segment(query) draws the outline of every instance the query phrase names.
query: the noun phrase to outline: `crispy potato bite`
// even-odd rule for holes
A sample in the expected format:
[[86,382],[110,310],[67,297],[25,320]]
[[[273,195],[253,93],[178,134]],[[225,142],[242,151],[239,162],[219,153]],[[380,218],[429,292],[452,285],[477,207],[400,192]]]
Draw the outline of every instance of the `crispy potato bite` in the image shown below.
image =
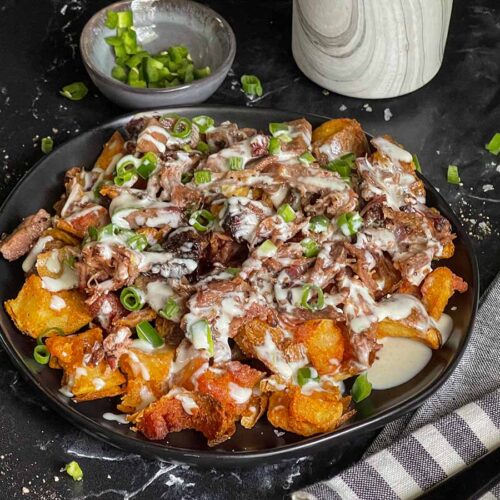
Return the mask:
[[432,327],[424,332],[401,321],[397,321],[387,318],[377,324],[377,338],[392,337],[401,337],[408,338],[422,342],[432,349],[438,349],[441,345],[441,336],[438,330]]
[[350,403],[350,397],[342,398],[339,389],[333,386],[328,392],[322,391],[316,391],[309,394],[303,394],[298,386],[292,386],[283,391],[273,392],[270,397],[267,416],[271,424],[284,430],[306,436],[332,431],[346,420],[352,416],[353,412],[344,413]]
[[[16,298],[5,302],[5,308],[19,330],[35,339],[49,328],[59,328],[66,334],[71,334],[85,326],[92,318],[85,303],[83,294],[75,290],[55,292],[50,292],[42,287],[42,279],[38,276],[33,274],[28,277],[21,290]],[[58,309],[61,305],[65,306]]]
[[54,368],[62,368],[64,372],[62,382],[63,388],[73,394],[73,398],[75,402],[87,401],[115,396],[123,393],[123,385],[126,379],[119,370],[112,370],[105,360],[102,345],[102,331],[98,328],[94,328],[82,333],[68,336],[56,336],[46,339],[46,345],[51,355],[50,366]]
[[296,332],[295,341],[304,343],[307,349],[308,357],[315,369],[322,375],[336,372],[342,361],[344,354],[344,348],[345,340],[340,327],[336,325],[333,320],[325,319],[320,320],[313,320],[307,321],[299,326]]
[[119,131],[115,131],[109,140],[104,146],[102,152],[97,160],[95,165],[101,169],[106,170],[114,161],[116,156],[122,154],[124,149],[124,145],[125,141]]
[[109,217],[107,209],[99,205],[93,205],[92,207],[88,207],[64,219],[59,219],[56,223],[56,227],[79,238],[83,238],[88,230],[89,226],[100,227],[109,222]]
[[160,398],[165,392],[165,386],[175,351],[173,348],[166,347],[159,349],[155,349],[149,352],[134,348],[130,348],[128,352],[121,356],[119,363],[120,369],[125,373],[127,380],[126,388],[121,403],[116,407],[121,411],[125,413],[131,413],[142,410],[152,402]]
[[431,272],[425,279],[421,287],[422,301],[428,312],[435,320],[439,320],[450,299],[456,290],[463,294],[467,289],[467,284],[461,278],[457,276],[447,267],[439,267]]

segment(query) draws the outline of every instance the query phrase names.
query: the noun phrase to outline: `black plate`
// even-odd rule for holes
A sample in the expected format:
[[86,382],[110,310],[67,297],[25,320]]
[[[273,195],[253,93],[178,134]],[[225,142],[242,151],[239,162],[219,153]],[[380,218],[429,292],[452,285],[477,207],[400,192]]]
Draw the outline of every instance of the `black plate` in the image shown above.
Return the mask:
[[[400,386],[385,391],[374,391],[368,399],[357,406],[357,416],[335,432],[306,438],[289,433],[281,434],[263,419],[251,431],[239,427],[232,439],[214,448],[208,448],[202,435],[190,430],[172,434],[163,442],[148,441],[125,426],[104,420],[101,415],[107,411],[116,412],[116,400],[102,400],[75,404],[59,392],[61,372],[37,364],[32,358],[33,340],[19,333],[3,308],[0,309],[1,342],[8,355],[26,378],[30,380],[58,412],[86,432],[113,445],[135,452],[171,461],[185,462],[207,466],[222,466],[237,467],[307,455],[330,446],[339,445],[360,432],[377,429],[418,406],[441,386],[457,364],[468,341],[477,307],[479,285],[477,264],[469,238],[446,202],[424,178],[428,204],[437,208],[450,220],[457,235],[455,255],[445,264],[470,284],[468,292],[453,297],[448,312],[454,320],[454,330],[445,346],[434,353],[431,361],[415,378]],[[128,114],[83,134],[63,145],[37,163],[23,178],[5,201],[0,212],[0,233],[12,231],[24,217],[43,207],[49,211],[62,192],[64,172],[73,165],[89,168],[93,165],[104,143],[116,129],[122,126],[134,115]],[[269,122],[290,120],[303,116],[292,112],[263,109],[216,106],[168,109],[188,117],[203,114],[213,116],[216,121],[230,120],[244,126],[266,129]],[[14,297],[23,284],[24,277],[20,262],[10,263],[0,259],[0,303]],[[308,114],[307,118],[314,126],[322,123],[326,118]]]

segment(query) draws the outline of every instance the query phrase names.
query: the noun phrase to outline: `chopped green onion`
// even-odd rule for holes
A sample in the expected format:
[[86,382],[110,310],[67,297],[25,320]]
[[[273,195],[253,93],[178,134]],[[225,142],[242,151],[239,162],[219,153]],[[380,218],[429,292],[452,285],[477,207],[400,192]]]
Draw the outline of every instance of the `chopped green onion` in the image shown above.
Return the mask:
[[269,140],[268,150],[270,155],[279,155],[281,152],[281,142],[279,138],[273,137]]
[[135,172],[129,172],[122,176],[115,176],[114,179],[114,184],[120,187],[132,180],[134,180],[134,183],[137,178],[135,174]]
[[304,248],[303,255],[308,258],[316,257],[319,253],[320,250],[318,245],[315,241],[310,238],[304,238],[300,243],[303,248]]
[[173,127],[171,131],[172,136],[179,138],[187,138],[191,134],[192,126],[190,121],[186,118],[180,117],[176,122]]
[[134,174],[137,168],[141,164],[141,160],[130,154],[121,158],[118,162],[116,166],[116,172],[118,176],[125,176],[130,173]]
[[137,41],[137,37],[136,32],[128,28],[122,35],[123,45],[126,53],[131,55],[136,53],[138,50]]
[[121,37],[117,36],[110,36],[105,38],[105,42],[109,45],[113,47],[119,47],[123,45],[123,41]]
[[349,212],[341,215],[337,218],[337,224],[340,229],[345,236],[352,236],[357,233],[363,224],[363,220],[361,216],[356,212]]
[[181,175],[181,182],[182,184],[186,184],[192,181],[193,177],[193,172],[186,172]]
[[232,275],[233,276],[238,276],[242,269],[233,267],[228,267],[227,269],[226,267],[226,272]]
[[50,327],[40,334],[37,338],[37,345],[44,345],[44,338],[55,336],[64,336],[65,334],[63,330],[61,328],[57,327]]
[[318,215],[316,216],[315,216],[310,219],[309,228],[312,232],[317,233],[321,233],[327,231],[328,228],[330,223],[329,219],[326,216],[322,215]]
[[196,211],[192,213],[189,220],[189,224],[193,226],[197,231],[202,232],[206,232],[211,226],[216,217],[212,213],[205,209],[201,209]]
[[141,158],[141,162],[137,169],[137,173],[140,177],[144,179],[148,179],[155,170],[157,166],[158,162],[158,158],[156,154],[152,152],[148,152]]
[[275,137],[279,137],[283,135],[289,136],[289,125],[286,123],[284,123],[273,122],[269,124],[269,130],[272,136]]
[[[320,310],[324,308],[324,294],[322,290],[318,285],[307,284],[302,287],[301,306],[311,311],[315,311]],[[311,302],[310,299],[315,291],[317,295],[317,298],[315,302]]]
[[117,65],[113,67],[111,74],[113,78],[117,80],[122,82],[126,82],[128,74],[127,70],[123,67],[119,65]]
[[33,357],[37,363],[44,365],[49,363],[50,358],[50,354],[47,347],[44,345],[36,345],[33,352]]
[[104,23],[106,27],[110,29],[114,29],[117,27],[118,19],[118,13],[114,11],[108,11],[106,17],[105,23]]
[[141,252],[142,251],[147,247],[148,242],[147,238],[144,234],[138,233],[136,233],[136,234],[130,237],[127,241],[127,245],[134,250]]
[[310,164],[316,161],[316,160],[312,154],[311,152],[307,151],[301,155],[299,156],[299,160],[304,163],[306,164]]
[[448,166],[447,175],[447,179],[448,183],[453,184],[460,184],[461,180],[459,174],[458,167],[454,165],[450,165]]
[[146,341],[151,344],[154,348],[158,348],[164,346],[164,341],[155,328],[151,324],[151,323],[147,321],[143,321],[138,323],[136,327],[136,332],[139,338]]
[[72,268],[70,269],[75,269],[76,257],[73,255],[71,255],[66,258],[63,261],[66,266]]
[[88,230],[88,234],[91,240],[97,240],[98,235],[98,231],[96,227],[94,226],[89,226],[87,232]]
[[301,387],[311,381],[319,382],[320,378],[318,372],[312,367],[301,367],[297,372],[297,382]]
[[206,77],[210,75],[211,73],[211,69],[209,66],[205,66],[205,67],[194,69],[194,78],[197,79],[201,79]]
[[54,145],[53,139],[49,136],[42,138],[41,143],[41,149],[44,154],[49,154],[53,149],[53,143]]
[[193,117],[192,121],[196,124],[199,129],[201,133],[204,133],[213,126],[215,122],[214,119],[208,116],[204,115],[199,115],[201,116],[197,116]]
[[189,53],[187,47],[183,46],[173,46],[168,49],[168,54],[172,60],[172,61],[176,63],[180,63],[187,57]]
[[214,348],[212,335],[210,325],[206,319],[202,319],[197,321],[190,326],[188,334],[188,337],[193,345],[197,349],[203,349],[208,350],[209,354],[212,355],[214,354]]
[[422,171],[421,165],[418,158],[416,154],[413,154],[412,156],[413,162],[415,166],[415,169],[416,171],[421,173]]
[[229,169],[232,171],[238,171],[243,169],[243,165],[244,161],[243,157],[237,156],[233,156],[229,158]]
[[127,287],[122,290],[120,296],[120,300],[123,307],[129,311],[137,311],[143,308],[145,302],[143,292],[135,287]]
[[258,247],[257,251],[257,255],[260,257],[271,257],[275,255],[277,251],[277,248],[275,244],[270,240],[266,240]]
[[207,143],[203,141],[199,141],[199,142],[196,147],[197,150],[204,154],[210,153],[209,152],[209,147]]
[[488,144],[485,146],[487,150],[491,153],[497,156],[500,152],[500,133],[496,132]]
[[174,299],[170,298],[169,298],[166,303],[164,307],[159,311],[159,315],[166,319],[171,320],[174,318],[178,316],[180,309],[179,305],[176,303]]
[[88,89],[84,82],[75,82],[68,85],[64,86],[60,92],[61,95],[69,99],[74,101],[78,101],[84,98],[88,94]]
[[370,396],[372,389],[372,384],[368,381],[367,374],[363,373],[357,377],[351,389],[351,395],[353,400],[358,403]]
[[287,223],[293,222],[296,218],[296,214],[292,207],[287,203],[280,206],[277,211],[277,214],[282,217],[283,220]]
[[72,461],[66,465],[65,468],[66,473],[74,479],[72,480],[78,481],[82,480],[83,476],[83,472],[81,468],[77,462],[76,461]]
[[133,14],[131,10],[124,10],[126,11],[117,12],[117,27],[120,28],[129,28],[133,26]]
[[118,235],[120,231],[120,228],[116,225],[112,223],[110,223],[98,229],[97,230],[97,235],[96,237],[97,241],[102,241],[106,238],[108,237],[112,237]]
[[341,157],[331,161],[323,168],[330,171],[339,173],[340,177],[346,178],[350,176],[356,157],[352,152],[347,154],[341,156]]
[[195,184],[199,185],[211,182],[212,176],[212,174],[210,170],[198,170],[194,172],[194,180]]
[[244,93],[250,96],[262,96],[263,90],[261,83],[258,77],[254,75],[241,75],[241,82]]

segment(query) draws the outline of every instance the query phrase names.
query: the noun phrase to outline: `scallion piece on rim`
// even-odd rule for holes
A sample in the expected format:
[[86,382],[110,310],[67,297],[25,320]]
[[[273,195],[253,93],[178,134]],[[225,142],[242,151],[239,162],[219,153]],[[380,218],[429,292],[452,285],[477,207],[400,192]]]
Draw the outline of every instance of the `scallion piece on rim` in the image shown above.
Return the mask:
[[297,372],[297,382],[301,387],[311,381],[319,382],[320,378],[318,372],[312,367],[301,367]]
[[422,173],[422,170],[421,165],[418,158],[416,154],[413,154],[412,157],[414,166],[416,171]]
[[191,342],[196,349],[204,349],[208,351],[210,355],[214,355],[214,348],[212,335],[210,325],[206,319],[201,319],[192,324],[189,329],[188,333],[188,337]]
[[353,400],[358,403],[365,399],[370,395],[372,390],[372,384],[368,381],[367,374],[363,373],[357,377],[351,389],[351,395]]
[[44,154],[49,154],[53,149],[53,143],[54,145],[53,139],[49,136],[42,138],[41,143],[41,149]]
[[[306,309],[311,311],[315,311],[320,310],[324,308],[324,294],[322,290],[319,286],[310,284],[305,284],[302,288],[301,306]],[[316,292],[317,297],[315,301],[311,300]]]
[[170,297],[167,301],[164,307],[159,311],[159,315],[165,318],[166,319],[171,320],[176,317],[179,313],[180,309],[179,305],[176,303],[174,299]]
[[454,165],[450,165],[448,166],[447,175],[447,179],[448,183],[457,185],[460,184],[461,180],[459,174],[458,167]]
[[266,240],[258,247],[257,251],[257,255],[260,257],[265,257],[265,258],[274,256],[277,252],[277,248],[275,244],[270,240]]
[[136,327],[136,331],[139,338],[151,344],[154,348],[158,348],[164,346],[164,341],[155,328],[147,321],[143,321],[138,323]]
[[84,98],[88,94],[88,89],[84,82],[75,82],[68,85],[64,86],[60,92],[61,95],[69,99],[74,101],[78,101]]
[[216,217],[212,213],[205,209],[201,209],[196,211],[192,213],[189,219],[189,224],[193,226],[197,231],[202,232],[206,232],[211,226]]
[[196,124],[201,133],[205,134],[207,130],[213,127],[214,123],[215,123],[214,119],[208,116],[204,115],[199,115],[201,116],[197,116],[193,117],[192,122]]
[[281,142],[279,138],[273,137],[269,140],[268,150],[270,155],[279,155],[281,152]]
[[280,206],[277,211],[277,214],[287,223],[293,222],[296,218],[296,214],[292,207],[287,203]]
[[310,164],[316,161],[314,157],[311,152],[307,151],[301,155],[300,154],[299,159],[302,163],[309,164]]
[[500,152],[500,133],[496,132],[488,144],[485,146],[487,150],[491,153],[497,156]]
[[49,363],[50,358],[50,354],[47,347],[44,345],[36,345],[33,352],[33,357],[37,363],[44,365]]
[[244,93],[250,96],[262,96],[263,92],[262,84],[257,76],[253,75],[241,75],[241,82]]
[[348,236],[352,236],[357,233],[363,224],[363,220],[361,216],[356,212],[350,212],[340,215],[337,219],[337,224],[340,229],[344,235]]
[[137,311],[143,308],[145,302],[143,292],[135,287],[127,287],[122,290],[120,296],[120,300],[124,308],[130,311]]
[[322,215],[318,215],[316,216],[315,216],[310,219],[309,228],[312,232],[317,233],[321,233],[327,231],[328,228],[330,223],[329,219],[326,216]]
[[212,176],[212,174],[210,170],[198,170],[194,172],[194,180],[195,184],[199,185],[211,182]]
[[303,248],[304,248],[303,255],[308,258],[312,258],[317,256],[318,255],[320,250],[318,245],[315,241],[310,238],[304,238],[300,243]]
[[66,473],[76,481],[78,481],[82,480],[83,476],[83,472],[81,468],[77,462],[75,461],[71,461],[70,463],[66,464],[65,469]]
[[243,169],[243,164],[244,162],[242,157],[238,156],[233,156],[228,159],[229,167],[230,171],[238,171]]

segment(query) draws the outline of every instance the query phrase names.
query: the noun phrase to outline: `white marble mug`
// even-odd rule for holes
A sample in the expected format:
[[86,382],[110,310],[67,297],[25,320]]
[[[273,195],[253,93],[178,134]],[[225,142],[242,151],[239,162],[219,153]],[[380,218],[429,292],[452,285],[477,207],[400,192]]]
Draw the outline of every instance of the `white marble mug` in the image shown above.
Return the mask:
[[389,98],[409,93],[428,83],[436,74],[441,66],[449,25],[453,0],[293,0],[292,51],[297,64],[304,74],[324,88],[343,95],[362,98]]

